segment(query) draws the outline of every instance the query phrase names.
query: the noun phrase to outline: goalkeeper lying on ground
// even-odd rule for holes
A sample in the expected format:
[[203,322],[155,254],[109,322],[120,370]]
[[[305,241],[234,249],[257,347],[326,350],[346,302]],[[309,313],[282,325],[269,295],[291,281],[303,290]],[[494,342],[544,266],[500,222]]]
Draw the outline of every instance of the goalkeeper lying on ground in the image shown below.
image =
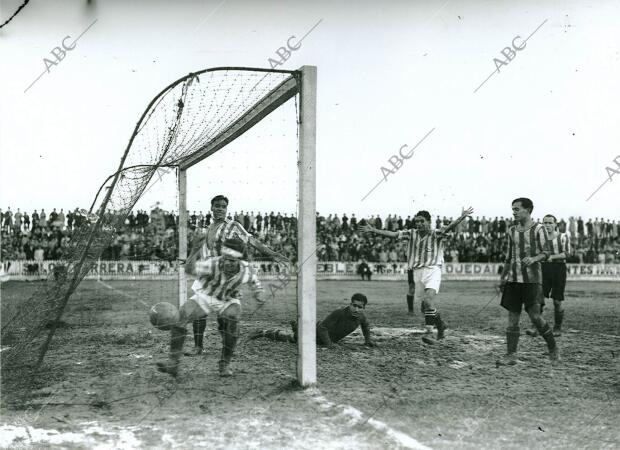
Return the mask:
[[262,288],[255,271],[247,262],[241,259],[246,245],[238,238],[224,240],[221,255],[197,262],[189,259],[186,263],[186,272],[194,274],[198,277],[192,287],[194,294],[181,308],[177,316],[173,306],[168,303],[155,305],[151,313],[151,322],[161,329],[169,329],[171,333],[170,353],[169,360],[156,363],[159,371],[176,376],[186,334],[186,324],[211,312],[217,313],[218,327],[223,343],[219,368],[220,376],[231,376],[232,372],[229,366],[236,347],[239,334],[239,323],[241,308],[239,288],[243,284],[249,284],[257,301],[262,303]]
[[[317,323],[316,330],[316,336],[317,344],[325,346],[329,348],[342,339],[353,332],[360,324],[365,340],[365,345],[372,347],[377,345],[371,340],[369,323],[364,312],[367,301],[366,296],[357,292],[351,299],[351,303],[347,306],[336,310],[331,313],[323,320]],[[293,321],[291,325],[293,331],[292,335],[276,330],[258,330],[250,334],[249,339],[255,339],[263,337],[273,340],[287,342],[297,342],[297,323]]]

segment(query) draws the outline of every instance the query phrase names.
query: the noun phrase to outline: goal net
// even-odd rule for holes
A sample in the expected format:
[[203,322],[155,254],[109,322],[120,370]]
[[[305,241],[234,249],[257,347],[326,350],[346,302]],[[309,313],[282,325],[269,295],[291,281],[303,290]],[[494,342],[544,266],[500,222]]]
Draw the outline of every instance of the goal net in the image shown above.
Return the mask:
[[[239,138],[285,103],[292,104],[297,117],[298,151],[297,160],[298,182],[297,190],[297,257],[301,263],[294,269],[298,278],[298,303],[304,307],[300,310],[300,350],[305,354],[298,365],[298,376],[303,385],[315,382],[313,325],[315,295],[314,282],[314,188],[315,92],[316,68],[305,67],[297,71],[290,71],[246,68],[216,68],[189,74],[166,87],[150,103],[138,121],[117,170],[103,182],[88,212],[84,211],[81,226],[75,229],[62,257],[39,288],[22,300],[2,304],[2,372],[18,367],[36,368],[42,363],[58,327],[63,326],[62,318],[70,299],[84,278],[102,277],[102,254],[110,249],[137,206],[147,198],[152,187],[167,171],[177,174],[179,227],[160,247],[169,253],[163,276],[178,277],[178,282],[167,283],[165,290],[158,286],[146,288],[138,297],[152,290],[155,298],[172,301],[176,296],[181,303],[187,295],[187,281],[178,262],[183,260],[187,251],[188,232],[187,193],[185,182],[188,170],[207,158],[215,159],[214,154]],[[178,258],[170,257],[170,241],[177,242]],[[208,190],[213,195],[222,193],[223,183]],[[131,296],[130,292],[117,289],[117,295]],[[265,163],[269,165],[270,157],[268,148],[264,155]],[[251,148],[243,148],[239,152],[258,151]],[[218,178],[212,173],[207,177],[214,181]],[[270,146],[265,135],[262,144]],[[248,183],[248,191],[256,190]],[[132,268],[137,274],[139,264]]]

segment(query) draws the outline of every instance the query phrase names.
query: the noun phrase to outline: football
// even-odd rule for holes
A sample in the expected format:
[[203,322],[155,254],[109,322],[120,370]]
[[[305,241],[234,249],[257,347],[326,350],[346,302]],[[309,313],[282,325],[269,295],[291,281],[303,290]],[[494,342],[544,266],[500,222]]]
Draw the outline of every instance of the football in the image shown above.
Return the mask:
[[180,318],[178,309],[172,304],[165,302],[161,302],[152,306],[149,312],[150,323],[157,328],[165,331],[170,330],[172,325],[179,322]]

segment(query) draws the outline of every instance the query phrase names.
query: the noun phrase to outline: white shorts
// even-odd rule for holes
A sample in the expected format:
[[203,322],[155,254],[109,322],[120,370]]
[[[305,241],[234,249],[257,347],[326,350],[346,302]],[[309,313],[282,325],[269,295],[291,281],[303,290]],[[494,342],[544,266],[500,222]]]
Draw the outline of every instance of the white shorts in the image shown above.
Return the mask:
[[195,301],[206,314],[214,313],[220,314],[228,307],[233,304],[241,305],[240,299],[236,298],[231,298],[224,301],[212,296],[206,294],[202,288],[202,284],[197,279],[192,287],[194,294],[190,299]]
[[413,269],[413,277],[415,285],[415,299],[420,300],[424,300],[424,293],[426,289],[434,289],[438,294],[441,282],[441,267],[437,266],[432,267],[426,267]]

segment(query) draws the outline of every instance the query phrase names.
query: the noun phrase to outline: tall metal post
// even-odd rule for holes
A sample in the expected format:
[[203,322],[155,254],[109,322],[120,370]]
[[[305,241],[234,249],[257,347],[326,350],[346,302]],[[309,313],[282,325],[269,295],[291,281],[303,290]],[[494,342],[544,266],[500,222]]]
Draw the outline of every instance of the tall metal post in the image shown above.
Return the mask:
[[185,169],[178,168],[178,193],[179,229],[179,242],[178,247],[179,251],[178,260],[179,258],[178,272],[179,293],[178,306],[179,308],[187,301],[187,284],[185,270],[185,261],[187,257],[187,242],[188,236],[187,225],[188,221],[187,206],[187,173]]
[[301,72],[300,110],[299,155],[299,195],[298,246],[298,345],[297,377],[300,385],[305,387],[315,384],[317,380],[316,359],[316,202],[316,94],[317,69],[313,66],[302,66]]

